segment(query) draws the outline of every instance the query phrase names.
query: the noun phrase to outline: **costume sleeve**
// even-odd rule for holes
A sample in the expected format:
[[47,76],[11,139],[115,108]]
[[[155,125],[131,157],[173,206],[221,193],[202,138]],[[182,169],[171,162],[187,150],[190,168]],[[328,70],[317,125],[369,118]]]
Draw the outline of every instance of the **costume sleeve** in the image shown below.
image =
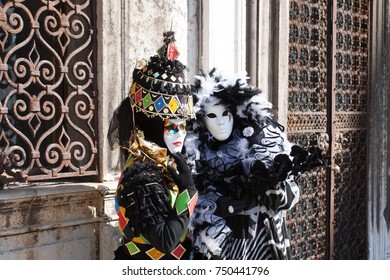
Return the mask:
[[275,187],[269,188],[263,186],[259,186],[260,191],[259,200],[266,208],[272,212],[278,212],[282,210],[289,210],[298,202],[300,193],[299,188],[295,180],[291,179],[286,180],[278,183]]
[[144,229],[144,235],[151,244],[163,253],[170,253],[186,236],[190,218],[193,212],[198,196],[197,192],[192,189],[187,189],[178,194],[175,200],[175,204],[173,208],[171,208],[166,218],[162,222],[152,225]]
[[225,194],[218,192],[215,187],[210,185],[199,197],[194,213],[190,221],[191,238],[192,240],[193,246],[197,252],[209,258],[211,258],[221,255],[222,247],[233,231],[227,226],[225,219],[217,214],[217,201],[225,196]]
[[179,243],[186,233],[189,221],[189,217],[188,212],[178,215],[172,210],[170,214],[166,219],[160,223],[151,226],[145,231],[144,235],[151,245],[152,245],[160,251],[166,254],[170,254],[173,250]]
[[[270,211],[275,212],[291,209],[297,202],[299,198],[299,190],[298,186],[293,178],[286,178],[291,169],[291,158],[290,154],[292,145],[288,140],[283,127],[270,119],[268,123],[262,130],[251,139],[251,146],[248,150],[247,156],[242,162],[243,173],[250,181],[248,185],[252,195],[257,196],[260,202]],[[275,165],[283,154],[286,165],[283,166],[283,171],[275,169]],[[274,177],[275,173],[270,174],[276,170],[278,174],[285,174],[281,176]],[[254,178],[258,175],[259,179]]]
[[245,175],[249,175],[251,171],[252,164],[256,161],[262,161],[267,168],[270,168],[276,155],[280,154],[284,154],[288,155],[292,159],[290,155],[292,143],[288,141],[287,136],[282,126],[270,120],[270,124],[263,127],[261,131],[252,137],[246,158],[243,160],[242,164],[243,170]]
[[196,202],[197,193],[185,191],[177,196],[174,207],[171,206],[172,196],[166,185],[161,172],[154,163],[136,163],[125,171],[118,194],[118,199],[119,203],[125,210],[125,215],[128,220],[127,227],[134,231],[134,236],[138,236],[142,235],[152,246],[164,253],[170,253],[179,243],[181,239],[185,234],[188,226],[191,211],[190,208],[191,202]]

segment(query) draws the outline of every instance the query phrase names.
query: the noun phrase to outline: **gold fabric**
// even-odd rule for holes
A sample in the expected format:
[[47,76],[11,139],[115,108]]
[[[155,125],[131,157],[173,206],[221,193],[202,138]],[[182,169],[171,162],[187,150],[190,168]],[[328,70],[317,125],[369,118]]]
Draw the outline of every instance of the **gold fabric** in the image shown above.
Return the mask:
[[126,167],[130,166],[134,161],[149,161],[154,162],[158,165],[162,172],[168,183],[168,187],[173,190],[177,195],[178,191],[178,187],[173,181],[167,169],[168,164],[173,165],[174,167],[174,162],[170,163],[170,158],[168,154],[168,150],[165,148],[163,148],[152,142],[146,140],[142,131],[136,128],[134,128],[130,141],[129,146],[130,155],[126,164]]

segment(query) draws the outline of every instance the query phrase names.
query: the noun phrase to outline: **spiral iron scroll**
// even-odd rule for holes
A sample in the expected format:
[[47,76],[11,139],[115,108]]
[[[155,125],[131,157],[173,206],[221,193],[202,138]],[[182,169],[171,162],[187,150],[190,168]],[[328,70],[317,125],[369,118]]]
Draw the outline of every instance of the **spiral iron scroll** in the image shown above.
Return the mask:
[[0,167],[0,185],[12,182],[44,180],[69,177],[93,175],[97,174],[97,157],[95,105],[96,101],[94,75],[94,10],[91,1],[86,0],[26,1],[8,1],[0,0]]

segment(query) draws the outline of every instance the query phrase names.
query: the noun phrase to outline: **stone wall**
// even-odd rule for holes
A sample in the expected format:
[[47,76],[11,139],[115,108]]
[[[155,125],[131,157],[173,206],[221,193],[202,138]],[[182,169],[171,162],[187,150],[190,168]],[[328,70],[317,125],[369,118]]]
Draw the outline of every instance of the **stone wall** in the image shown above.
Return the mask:
[[[101,252],[100,243],[111,244],[113,248],[109,249],[111,254],[119,241],[115,222],[111,223],[112,219],[107,213],[111,215],[110,198],[106,203],[107,187],[101,185],[85,184],[41,184],[15,189],[0,190],[0,259],[16,260],[21,259],[63,259],[92,259],[111,258],[107,252]],[[107,233],[109,228],[112,232],[102,237],[102,232]]]
[[[177,0],[142,0],[138,1],[118,0],[116,1],[97,1],[97,21],[98,31],[97,46],[98,68],[97,78],[99,93],[99,130],[100,180],[105,181],[117,180],[121,167],[118,158],[118,150],[111,151],[107,141],[107,132],[113,111],[127,95],[132,81],[132,73],[137,60],[142,58],[149,59],[149,57],[157,54],[157,50],[163,45],[163,32],[171,29],[175,32],[176,44],[180,52],[179,60],[187,65],[188,52],[187,47],[187,40],[193,43],[193,39],[187,39],[187,28],[188,24],[187,13],[187,1]],[[196,15],[196,7],[191,8]],[[191,25],[195,29],[193,19]],[[196,51],[195,47],[190,49]]]

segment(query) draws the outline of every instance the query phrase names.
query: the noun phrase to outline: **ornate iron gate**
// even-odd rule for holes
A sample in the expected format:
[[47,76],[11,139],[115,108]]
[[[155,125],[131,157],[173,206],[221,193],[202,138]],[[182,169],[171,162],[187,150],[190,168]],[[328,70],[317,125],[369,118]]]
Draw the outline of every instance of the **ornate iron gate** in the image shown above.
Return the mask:
[[8,182],[19,181],[29,181],[58,178],[93,175],[97,174],[96,105],[96,98],[94,73],[95,61],[94,41],[95,35],[95,9],[93,0],[58,0],[14,1],[0,0],[0,156],[0,186]]
[[303,1],[290,0],[289,70],[289,101],[288,130],[291,141],[307,146],[310,141],[316,141],[331,157],[331,167],[327,169],[323,168],[301,177],[301,199],[299,205],[288,215],[294,259],[366,259],[366,123],[367,115],[366,102],[367,98],[368,28],[369,0],[336,0],[332,1],[318,0]]

